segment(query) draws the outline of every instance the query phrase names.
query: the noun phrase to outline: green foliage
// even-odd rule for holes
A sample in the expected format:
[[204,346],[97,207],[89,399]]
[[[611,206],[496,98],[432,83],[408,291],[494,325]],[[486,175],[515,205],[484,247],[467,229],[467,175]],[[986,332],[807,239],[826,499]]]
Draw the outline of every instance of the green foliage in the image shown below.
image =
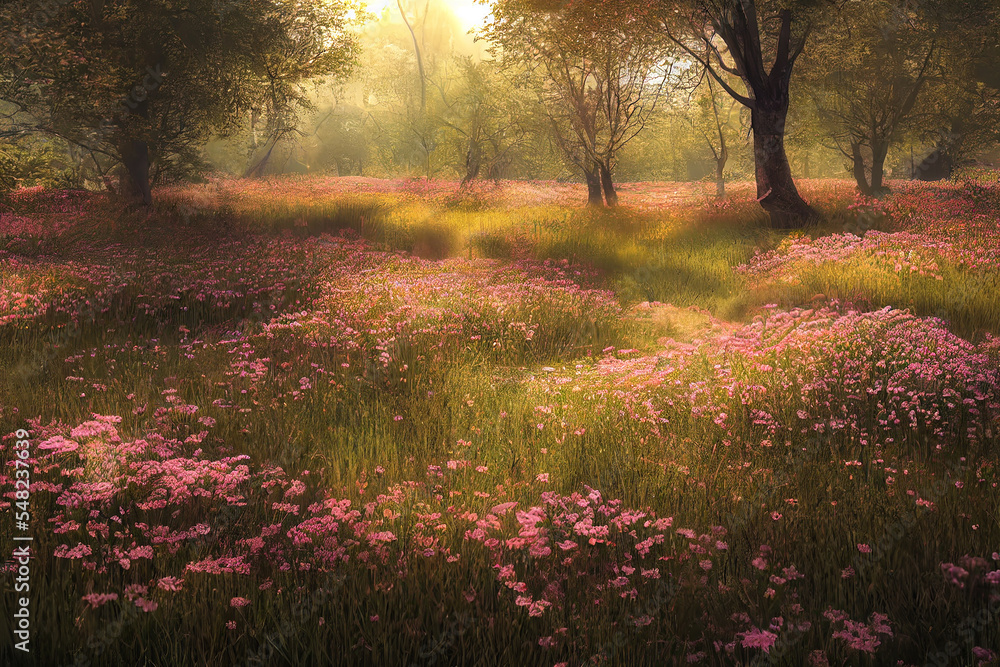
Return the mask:
[[27,137],[23,137],[17,140],[6,143],[0,143],[0,191],[11,190],[20,187],[35,187],[56,188],[67,187],[75,182],[75,176],[62,147],[56,141]]
[[271,132],[284,128],[284,119],[306,101],[300,86],[311,77],[346,73],[354,62],[357,44],[352,28],[357,8],[352,0],[316,3],[311,0],[243,0],[222,4],[208,0],[192,0],[182,3],[120,0],[98,3],[49,3],[36,13],[30,0],[15,0],[0,8],[0,39],[8,45],[0,57],[0,98],[13,107],[12,123],[21,130],[60,138],[83,150],[102,179],[108,176],[117,162],[136,162],[131,167],[143,170],[137,150],[148,151],[148,170],[153,180],[170,180],[201,166],[201,147],[212,132],[231,132],[252,113],[265,115]]

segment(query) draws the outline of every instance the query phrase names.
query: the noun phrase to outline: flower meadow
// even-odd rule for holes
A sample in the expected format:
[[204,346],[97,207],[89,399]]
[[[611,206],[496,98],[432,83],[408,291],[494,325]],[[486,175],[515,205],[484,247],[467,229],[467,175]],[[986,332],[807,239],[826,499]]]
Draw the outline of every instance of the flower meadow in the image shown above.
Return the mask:
[[[717,203],[700,183],[623,185],[621,211],[582,210],[580,185],[501,182],[465,189],[446,182],[309,179],[230,181],[164,189],[152,210],[127,212],[104,195],[19,190],[0,203],[0,536],[12,545],[16,496],[15,430],[29,431],[32,658],[37,665],[814,665],[996,665],[1000,657],[1000,351],[998,185],[988,174],[940,185],[898,183],[884,200],[860,200],[845,182],[805,181],[802,188],[826,221],[805,235],[767,231],[748,184],[735,184],[729,200]],[[14,562],[5,548],[0,664],[13,664]]]

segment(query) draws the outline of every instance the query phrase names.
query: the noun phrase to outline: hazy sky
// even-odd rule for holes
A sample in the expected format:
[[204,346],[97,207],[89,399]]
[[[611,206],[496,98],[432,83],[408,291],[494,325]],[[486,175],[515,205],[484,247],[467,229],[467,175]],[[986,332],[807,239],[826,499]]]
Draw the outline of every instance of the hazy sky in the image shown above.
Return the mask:
[[[441,0],[443,4],[448,5],[462,23],[464,28],[468,29],[480,26],[489,12],[488,6],[478,3],[473,0]],[[367,0],[369,10],[379,16],[385,7],[389,7],[392,12],[398,12],[396,0]],[[403,6],[407,7],[410,3],[404,1]]]

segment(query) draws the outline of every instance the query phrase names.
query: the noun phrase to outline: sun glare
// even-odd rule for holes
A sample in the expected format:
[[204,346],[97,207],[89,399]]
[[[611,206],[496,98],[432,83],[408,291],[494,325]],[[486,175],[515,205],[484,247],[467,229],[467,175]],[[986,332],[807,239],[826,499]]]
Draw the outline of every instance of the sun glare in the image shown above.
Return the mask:
[[[442,4],[447,5],[461,23],[464,29],[473,29],[482,25],[491,12],[489,6],[472,0],[441,0]],[[369,11],[379,17],[387,8],[392,12],[398,12],[396,0],[368,0],[367,4]],[[404,2],[404,7],[410,9],[407,2]]]

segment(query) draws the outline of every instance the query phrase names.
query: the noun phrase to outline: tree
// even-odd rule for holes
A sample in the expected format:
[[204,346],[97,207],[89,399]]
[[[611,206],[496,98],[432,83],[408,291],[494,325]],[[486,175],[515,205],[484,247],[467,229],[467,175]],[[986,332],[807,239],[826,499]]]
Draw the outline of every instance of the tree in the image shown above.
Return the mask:
[[407,12],[408,3],[394,3],[393,7],[399,11],[386,11],[378,22],[368,26],[365,37],[366,54],[360,72],[360,102],[371,115],[377,157],[386,173],[417,172],[429,179],[448,167],[447,160],[440,152],[446,129],[443,119],[446,103],[431,87],[446,77],[446,66],[452,58],[456,42],[460,41],[460,28],[448,5],[440,0],[428,0],[417,4],[420,10]]
[[[423,62],[423,58],[420,44],[415,31],[403,7],[402,0],[397,0],[397,6],[401,17],[410,34],[412,40],[417,66],[420,85],[421,97],[421,104],[420,108],[421,112],[426,111],[427,89],[427,78]],[[426,9],[424,19],[426,20]]]
[[0,56],[0,98],[16,109],[15,123],[24,132],[54,135],[84,151],[109,188],[111,168],[117,163],[123,167],[119,180],[122,191],[150,203],[152,183],[198,165],[201,147],[212,132],[232,132],[253,112],[267,117],[269,137],[287,130],[287,117],[304,98],[296,88],[310,76],[347,72],[354,60],[357,41],[351,31],[353,0],[242,0],[221,6],[211,0],[111,0],[91,3],[57,2],[46,5],[46,11],[33,13],[31,0],[14,0],[0,8],[1,39],[11,47]]
[[[251,160],[246,176],[261,176],[274,149],[281,140],[294,135],[305,136],[300,127],[300,113],[314,108],[304,89],[304,83],[319,76],[344,76],[353,64],[357,47],[353,36],[344,31],[330,32],[330,27],[345,20],[344,16],[330,13],[331,5],[319,3],[290,3],[285,10],[277,15],[272,28],[276,36],[255,34],[250,36],[246,45],[256,61],[260,74],[258,80],[259,90],[254,97],[262,102],[250,112],[252,137]],[[256,131],[259,120],[264,120],[264,141],[258,144]]]
[[[783,6],[761,0],[693,0],[687,3],[664,2],[660,5],[666,11],[662,22],[670,38],[705,68],[715,80],[729,95],[749,109],[754,140],[755,166],[758,200],[771,217],[772,225],[778,228],[801,227],[818,217],[816,213],[801,197],[793,180],[785,148],[785,125],[789,110],[791,77],[796,63],[808,41],[814,25],[810,21],[794,36],[793,27],[797,13],[806,14],[813,9],[807,5]],[[726,81],[725,72],[740,78],[745,89],[742,94]],[[761,21],[758,5],[764,10]]]
[[931,142],[932,148],[919,164],[914,165],[914,177],[924,180],[934,180],[951,177],[953,169],[975,154],[1000,140],[1000,67],[1000,8],[987,0],[953,0],[939,4],[932,18],[944,36],[939,40],[942,65],[940,75],[931,80],[923,100],[922,116],[925,120],[917,131],[918,138]]
[[711,76],[706,76],[698,89],[702,94],[693,102],[698,112],[690,114],[692,105],[690,99],[684,117],[691,126],[701,136],[711,152],[715,167],[716,193],[719,199],[726,198],[725,177],[725,170],[730,157],[728,135],[731,118],[736,102],[730,98],[728,104],[724,100],[720,100]]
[[444,123],[458,139],[460,148],[454,152],[460,156],[461,183],[463,187],[482,176],[498,180],[526,141],[533,109],[531,103],[503,78],[493,62],[476,62],[469,58],[457,58],[458,75],[446,77],[435,85],[445,106],[442,116]]
[[948,88],[937,93],[941,96],[970,101],[963,113],[972,114],[969,80],[968,63],[963,67],[964,54],[951,52],[948,43],[961,42],[965,54],[973,35],[969,35],[970,7],[964,3],[913,4],[900,0],[849,0],[841,9],[836,20],[819,37],[803,64],[814,86],[814,99],[837,149],[850,161],[852,172],[862,194],[879,196],[888,190],[884,181],[886,159],[892,146],[908,132],[918,132],[942,121],[928,102],[932,86]]
[[541,0],[495,0],[491,3],[493,19],[483,32],[510,71],[528,75],[547,114],[553,138],[569,162],[581,171],[588,186],[588,204],[596,206],[618,204],[613,173],[619,151],[642,130],[671,78],[671,52],[658,37],[653,12],[637,6],[594,0],[558,3]]

